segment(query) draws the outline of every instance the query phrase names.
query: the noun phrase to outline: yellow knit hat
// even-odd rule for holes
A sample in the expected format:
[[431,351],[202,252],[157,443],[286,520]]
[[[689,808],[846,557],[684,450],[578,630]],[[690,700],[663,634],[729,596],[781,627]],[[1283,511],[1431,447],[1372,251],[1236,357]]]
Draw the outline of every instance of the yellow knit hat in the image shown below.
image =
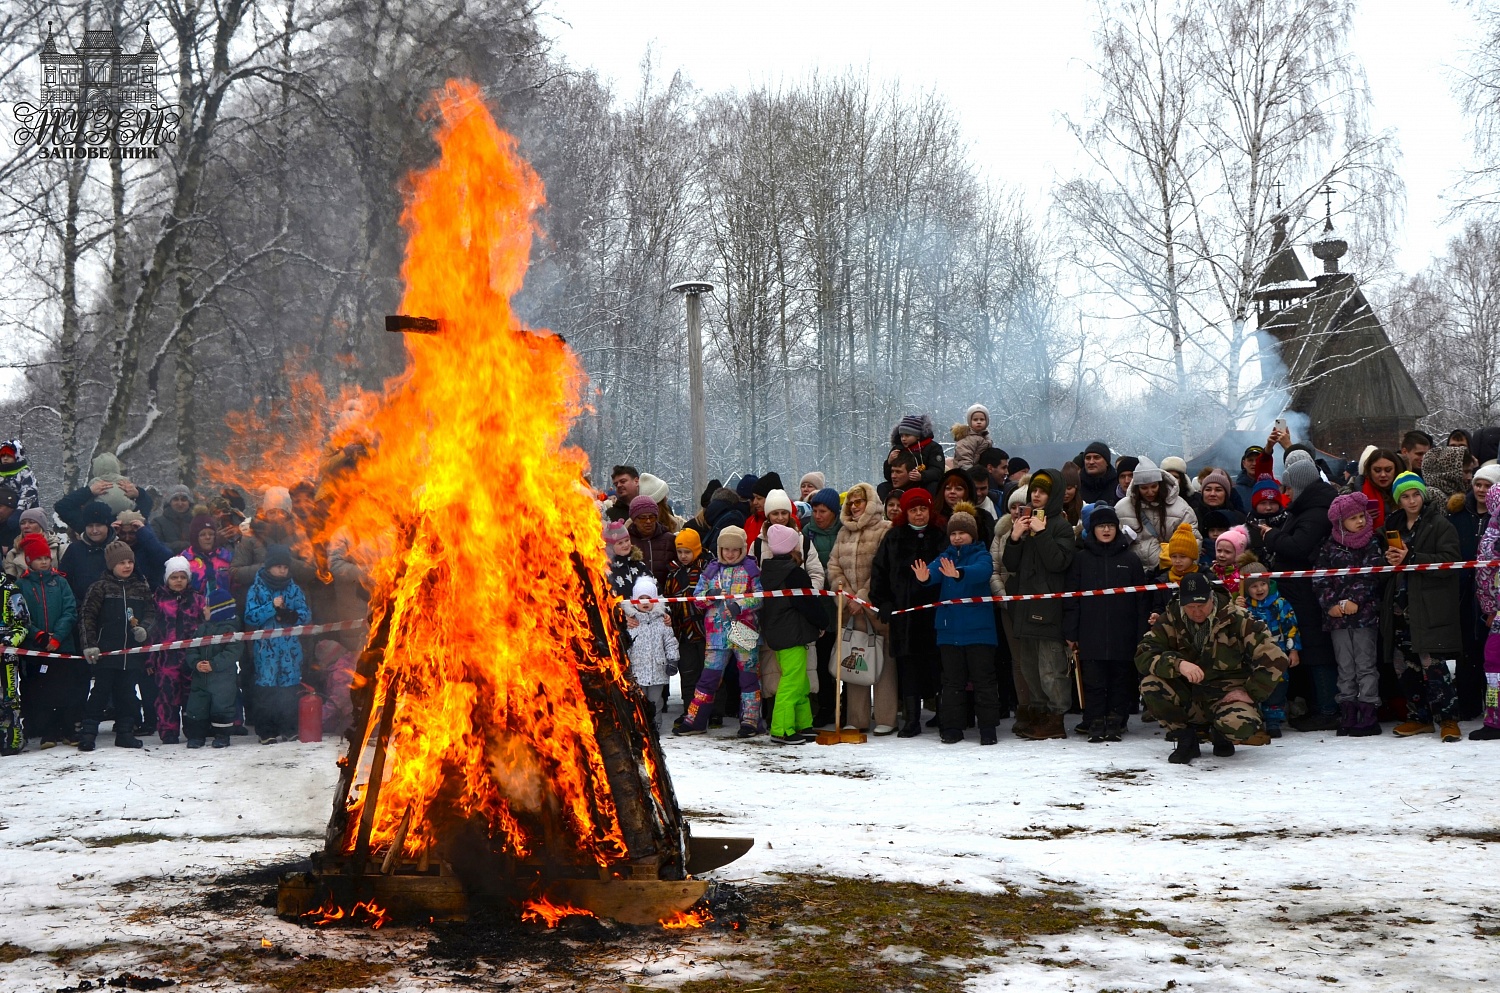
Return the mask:
[[1201,550],[1193,526],[1184,521],[1175,530],[1168,544],[1168,555],[1184,555],[1196,560]]

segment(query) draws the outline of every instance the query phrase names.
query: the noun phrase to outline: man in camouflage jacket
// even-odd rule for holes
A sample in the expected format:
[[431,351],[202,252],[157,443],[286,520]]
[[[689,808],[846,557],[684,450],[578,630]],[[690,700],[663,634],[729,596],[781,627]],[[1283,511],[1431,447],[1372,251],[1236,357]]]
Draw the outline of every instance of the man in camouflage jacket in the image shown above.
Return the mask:
[[1136,665],[1144,677],[1140,686],[1144,702],[1165,728],[1176,732],[1177,746],[1168,761],[1184,765],[1199,756],[1198,732],[1207,729],[1214,743],[1214,754],[1223,757],[1234,754],[1234,744],[1261,744],[1266,740],[1256,704],[1268,697],[1284,677],[1289,661],[1263,622],[1230,603],[1201,573],[1184,576],[1177,599],[1170,603],[1137,648]]

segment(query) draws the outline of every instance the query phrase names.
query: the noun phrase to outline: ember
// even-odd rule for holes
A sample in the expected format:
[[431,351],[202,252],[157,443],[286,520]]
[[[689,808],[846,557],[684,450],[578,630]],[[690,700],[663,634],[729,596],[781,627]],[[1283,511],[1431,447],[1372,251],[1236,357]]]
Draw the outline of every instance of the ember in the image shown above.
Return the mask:
[[527,923],[540,921],[550,928],[555,926],[561,921],[569,917],[582,916],[591,917],[595,916],[591,911],[567,905],[557,905],[544,898],[525,902],[522,906],[521,919]]
[[[391,382],[355,431],[372,442],[329,486],[328,541],[340,535],[373,578],[369,638],[354,681],[355,721],[320,870],[314,877],[282,884],[282,913],[320,894],[343,906],[375,897],[404,916],[461,918],[471,898],[522,905],[545,921],[550,910],[580,908],[627,923],[651,924],[698,903],[707,886],[689,876],[690,842],[644,704],[601,606],[608,603],[599,515],[585,484],[586,456],[564,443],[585,376],[562,340],[524,328],[509,308],[525,272],[543,187],[492,118],[473,84],[452,82],[437,95],[439,162],[410,178],[403,308],[437,331],[406,338],[407,372]],[[729,860],[714,853],[707,868]]]
[[323,927],[333,925],[346,925],[367,926],[373,929],[378,929],[391,920],[391,915],[384,909],[372,901],[358,901],[348,911],[333,902],[302,915],[302,921],[316,927]]
[[680,912],[670,917],[664,918],[659,922],[664,929],[671,930],[682,930],[701,929],[714,920],[712,913],[705,907],[699,907]]

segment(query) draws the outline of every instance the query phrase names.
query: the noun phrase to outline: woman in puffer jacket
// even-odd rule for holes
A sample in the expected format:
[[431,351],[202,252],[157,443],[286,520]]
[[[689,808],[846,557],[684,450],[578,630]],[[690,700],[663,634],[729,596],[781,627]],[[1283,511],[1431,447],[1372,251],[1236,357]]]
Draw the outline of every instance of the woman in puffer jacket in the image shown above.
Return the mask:
[[[852,487],[845,497],[841,514],[842,525],[835,540],[827,562],[827,587],[851,593],[863,601],[869,602],[874,559],[882,541],[890,527],[874,486],[861,482]],[[874,722],[881,734],[895,731],[898,702],[898,687],[895,664],[886,664],[874,688]],[[871,717],[871,694],[869,688],[850,686],[844,723],[857,727],[869,726]],[[873,611],[846,600],[843,608],[845,617],[861,630],[885,637],[889,630]]]
[[1165,566],[1164,550],[1173,533],[1184,521],[1196,529],[1197,517],[1191,506],[1179,493],[1175,476],[1164,472],[1148,458],[1142,456],[1133,476],[1128,494],[1117,503],[1115,509],[1121,525],[1136,535],[1132,548],[1141,561],[1148,574]]

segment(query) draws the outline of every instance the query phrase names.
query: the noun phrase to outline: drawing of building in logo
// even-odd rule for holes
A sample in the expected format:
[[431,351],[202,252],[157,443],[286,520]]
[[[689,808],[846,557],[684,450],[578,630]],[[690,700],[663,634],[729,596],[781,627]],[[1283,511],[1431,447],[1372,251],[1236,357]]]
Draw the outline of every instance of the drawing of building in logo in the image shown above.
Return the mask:
[[139,51],[133,55],[126,54],[112,30],[85,30],[84,43],[71,54],[59,53],[49,24],[49,34],[42,51],[41,99],[44,108],[59,109],[104,105],[113,110],[154,108],[157,104],[158,54],[147,31]]

